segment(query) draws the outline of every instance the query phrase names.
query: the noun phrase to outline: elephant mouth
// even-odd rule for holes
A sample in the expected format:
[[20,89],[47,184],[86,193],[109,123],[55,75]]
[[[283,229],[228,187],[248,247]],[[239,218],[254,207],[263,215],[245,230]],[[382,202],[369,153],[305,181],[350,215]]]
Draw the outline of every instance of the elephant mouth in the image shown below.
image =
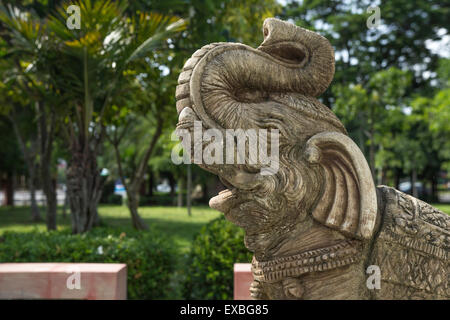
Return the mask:
[[237,187],[233,186],[233,184],[224,178],[220,176],[218,177],[222,183],[227,189],[222,190],[217,195],[210,199],[209,203],[210,207],[219,211],[226,215],[231,209],[243,202],[239,200],[239,194],[240,192]]
[[258,214],[248,210],[248,207],[251,207],[250,203],[252,200],[248,199],[244,199],[245,197],[242,192],[235,188],[231,189],[227,189],[220,191],[218,195],[210,199],[209,203],[210,207],[223,213],[226,219],[235,225],[244,229],[247,235],[259,234],[261,231],[261,218]]
[[219,211],[225,214],[232,208],[236,206],[238,198],[237,194],[237,190],[238,189],[235,188],[231,189],[227,189],[220,191],[217,195],[210,199],[209,203],[210,207]]
[[294,67],[296,68],[304,66],[308,61],[309,57],[309,53],[306,47],[299,43],[295,43],[290,41],[282,41],[274,43],[262,45],[257,49],[268,54],[273,58],[279,61],[280,63],[289,67]]
[[228,188],[219,192],[216,196],[212,197],[209,202],[210,207],[223,213],[226,219],[235,225],[242,228],[246,231],[246,235],[252,235],[259,234],[264,231],[267,232],[271,232],[265,225],[265,221],[268,221],[264,210],[259,210],[256,204],[254,196],[249,196],[249,190],[244,190],[234,186],[222,177],[219,176],[224,185]]

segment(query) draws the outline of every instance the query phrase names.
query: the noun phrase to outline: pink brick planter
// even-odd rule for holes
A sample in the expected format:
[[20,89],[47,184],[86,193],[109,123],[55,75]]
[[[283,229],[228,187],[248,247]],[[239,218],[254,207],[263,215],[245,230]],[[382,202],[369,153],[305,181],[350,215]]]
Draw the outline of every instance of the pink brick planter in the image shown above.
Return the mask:
[[0,299],[78,299],[101,300],[119,300],[126,299],[127,283],[127,270],[125,264],[80,263],[0,263]]
[[235,263],[234,266],[234,300],[250,300],[251,298],[249,289],[251,284],[253,280],[253,276],[251,270],[251,263]]

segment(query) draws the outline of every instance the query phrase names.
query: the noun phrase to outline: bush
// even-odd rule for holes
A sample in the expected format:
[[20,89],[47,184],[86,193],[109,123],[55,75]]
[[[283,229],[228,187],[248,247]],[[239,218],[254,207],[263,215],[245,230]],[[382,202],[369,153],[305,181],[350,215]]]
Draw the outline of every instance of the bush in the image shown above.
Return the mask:
[[252,254],[244,247],[244,231],[228,222],[223,216],[212,221],[202,228],[199,234],[195,237],[191,251],[188,257],[188,261],[183,288],[183,296],[187,299],[222,299],[224,300],[233,298],[233,264],[240,262],[247,263],[251,261]]
[[154,232],[148,233],[134,231],[126,234],[117,230],[105,228],[97,228],[89,232],[81,235],[72,235],[68,231],[34,232],[27,233],[7,232],[0,236],[0,262],[69,262],[126,263],[128,276],[127,281],[128,299],[158,299],[167,298],[170,290],[169,284],[171,276],[174,270],[175,254],[169,240]]

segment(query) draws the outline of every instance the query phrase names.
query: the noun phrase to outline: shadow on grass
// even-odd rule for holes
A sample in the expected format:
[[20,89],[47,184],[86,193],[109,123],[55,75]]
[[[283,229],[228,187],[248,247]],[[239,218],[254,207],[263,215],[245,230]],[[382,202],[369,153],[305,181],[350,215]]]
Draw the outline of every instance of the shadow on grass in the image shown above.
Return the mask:
[[[41,220],[37,222],[32,221],[31,215],[31,211],[30,207],[0,207],[0,234],[6,231],[28,232],[34,229],[41,231],[46,231],[46,212],[45,207],[40,207]],[[69,213],[64,217],[62,213],[62,208],[58,208],[57,215],[57,222],[58,230],[65,228],[70,228],[71,224]]]
[[[193,213],[192,217],[188,217],[185,209],[172,207],[142,207],[140,210],[142,217],[149,227],[149,233],[153,230],[159,231],[164,235],[174,240],[174,244],[185,254],[188,250],[194,237],[207,222],[219,216],[219,214],[207,207],[194,207]],[[29,207],[0,207],[0,234],[6,231],[27,232],[35,230],[46,231],[45,214],[45,208],[40,208],[42,219],[39,223],[31,221],[31,211]],[[130,216],[126,207],[118,206],[100,206],[99,210],[102,226],[105,226],[119,229],[125,232],[133,230]],[[57,211],[57,222],[58,230],[71,228],[71,221],[69,213],[64,218],[62,212],[62,206]]]
[[[207,222],[193,222],[169,220],[158,218],[142,218],[150,228],[147,232],[152,232],[152,230],[156,230],[173,239],[176,245],[180,247],[181,250],[186,251],[191,243],[194,237]],[[101,221],[107,226],[115,228],[119,228],[125,232],[133,230],[130,219],[122,218],[112,218],[110,217]]]

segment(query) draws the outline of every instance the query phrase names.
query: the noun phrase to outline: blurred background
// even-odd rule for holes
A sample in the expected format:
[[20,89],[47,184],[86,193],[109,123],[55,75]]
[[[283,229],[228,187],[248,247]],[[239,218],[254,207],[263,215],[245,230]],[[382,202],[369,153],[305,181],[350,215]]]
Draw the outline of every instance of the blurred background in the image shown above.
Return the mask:
[[[450,214],[450,201],[450,5],[444,1],[424,0],[359,1],[307,0],[229,0],[55,1],[0,0],[0,208],[0,253],[1,261],[129,261],[129,298],[230,298],[232,282],[227,268],[235,262],[248,262],[251,257],[243,246],[241,231],[225,222],[217,212],[207,207],[208,200],[224,187],[216,177],[194,166],[173,164],[170,155],[176,142],[170,139],[176,124],[175,91],[178,75],[186,60],[199,48],[212,42],[240,42],[256,47],[263,41],[262,24],[265,18],[276,17],[315,31],[328,38],[335,50],[336,70],[333,82],[319,99],[336,113],[367,158],[376,184],[386,184],[424,200]],[[120,245],[126,237],[152,244],[134,250],[145,257],[125,254]],[[116,239],[107,259],[107,235]],[[156,249],[163,250],[166,258],[155,259]],[[149,273],[150,256],[158,273]],[[40,239],[40,248],[30,247],[33,239]],[[90,239],[70,238],[72,234],[83,234]]]

